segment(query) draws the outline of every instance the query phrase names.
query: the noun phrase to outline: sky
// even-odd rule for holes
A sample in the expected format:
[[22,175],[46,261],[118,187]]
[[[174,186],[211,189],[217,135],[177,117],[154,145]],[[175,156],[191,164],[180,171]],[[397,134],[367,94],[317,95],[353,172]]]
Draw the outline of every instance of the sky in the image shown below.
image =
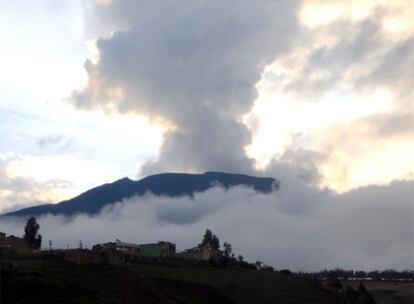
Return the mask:
[[[408,0],[380,1],[324,1],[320,0],[264,1],[79,1],[0,1],[0,145],[0,213],[44,203],[55,203],[74,196],[92,187],[127,176],[133,179],[162,172],[201,172],[214,170],[275,177],[281,181],[282,188],[280,196],[256,199],[265,202],[258,218],[248,218],[250,208],[242,205],[256,195],[240,188],[234,194],[219,190],[220,201],[239,199],[241,206],[230,204],[228,208],[242,208],[226,220],[224,215],[191,206],[183,199],[167,208],[171,213],[183,212],[183,226],[160,229],[159,237],[171,236],[174,230],[185,245],[195,238],[184,231],[186,227],[201,234],[206,223],[219,227],[227,238],[237,238],[231,221],[246,222],[247,233],[255,231],[263,236],[258,244],[269,244],[274,231],[293,226],[295,239],[306,239],[305,229],[319,236],[331,230],[343,237],[326,237],[363,251],[348,263],[371,266],[407,267],[414,262],[413,246],[414,146],[414,91],[412,86],[414,57],[414,4]],[[345,228],[353,225],[370,230],[363,242],[371,240],[371,247],[363,249],[356,229],[347,233]],[[275,263],[290,254],[268,249],[261,257]],[[346,264],[344,249],[331,253],[332,264]],[[385,221],[396,231],[375,242]],[[97,230],[112,213],[106,210],[98,220],[87,219]],[[299,265],[304,257],[298,256],[289,260],[290,265]],[[60,220],[48,217],[44,222],[51,227]],[[158,223],[165,219],[149,208]],[[128,222],[119,211],[116,223]],[[275,218],[260,219],[268,210]],[[239,240],[238,247],[247,251],[248,245]],[[309,245],[303,252],[307,254],[317,249]],[[373,258],[376,251],[384,251],[384,256]],[[290,242],[287,237],[280,236],[285,245]],[[323,259],[314,263],[322,267]],[[386,254],[395,246],[395,253]],[[91,240],[100,236],[91,234]],[[200,219],[189,224],[190,219]]]

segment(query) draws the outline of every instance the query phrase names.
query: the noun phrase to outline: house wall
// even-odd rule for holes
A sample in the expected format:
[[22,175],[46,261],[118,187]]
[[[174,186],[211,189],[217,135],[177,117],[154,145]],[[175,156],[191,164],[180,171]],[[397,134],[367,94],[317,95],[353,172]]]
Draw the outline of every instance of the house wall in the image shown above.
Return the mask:
[[139,245],[140,250],[140,254],[142,258],[154,258],[171,257],[175,255],[176,246],[173,243],[167,242],[162,241],[157,243],[151,244],[145,244]]
[[122,242],[118,240],[115,242],[106,243],[102,244],[94,245],[92,249],[94,251],[99,251],[103,250],[108,251],[115,251],[122,255],[125,259],[130,260],[128,261],[138,260],[140,256],[140,250],[138,246],[139,245],[130,244]]
[[160,246],[157,244],[146,244],[144,245],[140,245],[140,251],[141,257],[146,258],[160,258],[161,254]]
[[111,246],[106,246],[96,245],[92,247],[92,252],[95,258],[95,259],[98,263],[102,263],[114,265],[119,265],[124,263],[125,259],[123,255],[120,251],[116,250],[116,248]]
[[158,245],[160,249],[160,256],[163,257],[170,257],[174,256],[176,252],[176,248],[175,244],[168,242],[159,242]]
[[4,248],[4,251],[6,251],[10,253],[21,254],[28,254],[32,253],[32,250],[27,242],[22,238],[17,237],[13,236],[9,236],[0,239],[0,247]]
[[132,258],[138,258],[140,255],[140,249],[136,247],[121,246],[117,246],[116,249],[121,252],[125,257]]
[[211,259],[210,258],[210,251],[206,250],[191,249],[183,252],[181,252],[175,255],[176,257],[200,261],[207,260]]

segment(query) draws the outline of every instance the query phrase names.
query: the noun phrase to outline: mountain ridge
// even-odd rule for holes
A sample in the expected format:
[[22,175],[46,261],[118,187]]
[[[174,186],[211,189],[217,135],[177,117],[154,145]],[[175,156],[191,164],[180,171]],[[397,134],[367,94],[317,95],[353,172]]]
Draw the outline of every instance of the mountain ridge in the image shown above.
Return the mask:
[[54,204],[46,204],[30,207],[4,214],[3,216],[15,216],[19,217],[38,216],[47,214],[60,215],[72,215],[82,213],[92,215],[98,213],[104,206],[115,203],[134,196],[142,196],[148,193],[159,196],[177,197],[186,196],[192,197],[196,193],[203,192],[215,186],[220,185],[227,189],[236,186],[246,186],[254,189],[259,192],[268,193],[279,188],[279,181],[273,178],[267,177],[257,177],[241,174],[228,173],[212,171],[199,174],[181,173],[164,173],[148,176],[136,181],[132,180],[127,177],[122,178],[111,183],[107,183],[88,190],[73,198]]

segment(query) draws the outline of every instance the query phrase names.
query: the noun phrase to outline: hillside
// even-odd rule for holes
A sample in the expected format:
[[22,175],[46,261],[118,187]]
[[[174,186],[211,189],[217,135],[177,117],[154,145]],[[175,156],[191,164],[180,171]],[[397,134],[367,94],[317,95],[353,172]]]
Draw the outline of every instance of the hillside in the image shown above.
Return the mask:
[[105,206],[133,196],[141,196],[147,193],[151,193],[160,196],[178,197],[183,196],[191,196],[198,192],[203,192],[219,184],[227,188],[238,186],[243,186],[250,187],[260,192],[267,193],[279,188],[279,182],[272,178],[266,178],[256,177],[238,174],[233,174],[218,172],[207,172],[202,174],[167,173],[149,176],[138,181],[134,181],[128,178],[124,178],[111,183],[102,185],[87,191],[74,198],[55,204],[48,204],[26,208],[6,214],[6,216],[20,216],[24,217],[48,214],[61,215],[71,215],[79,213],[96,214]]
[[57,260],[51,262],[43,259],[35,268],[15,271],[14,275],[3,276],[2,285],[1,303],[43,303],[185,303],[263,303],[292,303],[303,304],[308,303],[331,304],[340,303],[333,295],[326,291],[314,287],[310,281],[275,272],[239,269],[218,268],[205,266],[175,266],[144,264],[128,265],[121,267],[101,265],[78,266]]

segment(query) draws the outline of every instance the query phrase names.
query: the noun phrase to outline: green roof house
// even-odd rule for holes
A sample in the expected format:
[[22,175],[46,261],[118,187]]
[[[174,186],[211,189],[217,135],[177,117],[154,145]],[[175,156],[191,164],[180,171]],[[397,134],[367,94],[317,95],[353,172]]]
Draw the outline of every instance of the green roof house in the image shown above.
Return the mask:
[[143,244],[139,245],[140,251],[140,255],[142,258],[153,259],[159,259],[165,257],[169,257],[174,256],[176,247],[175,244],[168,242],[162,242],[164,241],[156,243],[148,244]]

